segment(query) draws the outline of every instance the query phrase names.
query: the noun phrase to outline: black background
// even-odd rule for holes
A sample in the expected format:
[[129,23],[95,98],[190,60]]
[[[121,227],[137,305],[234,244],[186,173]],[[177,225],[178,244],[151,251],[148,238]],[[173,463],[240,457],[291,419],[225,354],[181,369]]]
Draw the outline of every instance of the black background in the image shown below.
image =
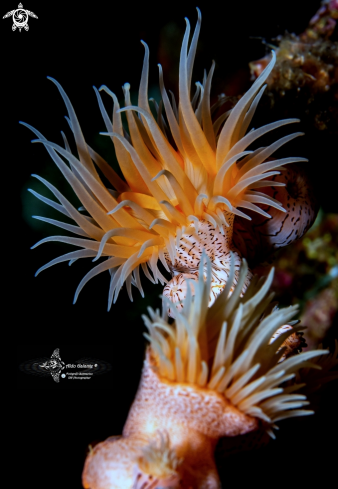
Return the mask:
[[[94,148],[101,148],[105,157],[112,162],[111,147],[101,141],[98,132],[105,130],[92,87],[105,84],[121,98],[121,85],[127,81],[137,91],[144,53],[140,38],[148,43],[150,50],[150,87],[157,85],[157,62],[164,64],[166,87],[175,90],[177,52],[187,16],[194,26],[196,18],[195,2],[168,3],[96,1],[85,6],[79,2],[40,2],[25,0],[24,7],[34,12],[39,18],[29,20],[29,32],[12,32],[10,19],[1,20],[2,56],[3,151],[2,213],[4,217],[2,254],[5,272],[6,293],[2,310],[6,311],[5,331],[17,346],[17,365],[32,358],[47,357],[58,347],[63,361],[69,364],[82,357],[99,358],[112,364],[111,372],[87,381],[65,381],[57,384],[51,379],[25,375],[18,369],[13,435],[15,442],[14,458],[19,476],[15,483],[19,487],[63,487],[81,489],[80,476],[88,444],[120,433],[137,388],[145,346],[141,314],[146,312],[146,306],[160,307],[161,286],[154,287],[146,278],[142,282],[148,297],[142,301],[137,291],[132,304],[123,290],[117,302],[107,313],[108,274],[96,277],[83,289],[76,305],[71,303],[77,284],[90,268],[90,260],[72,265],[60,264],[34,278],[35,271],[49,260],[68,251],[68,247],[51,242],[31,252],[30,246],[55,231],[49,224],[43,227],[29,218],[32,213],[57,218],[45,205],[36,203],[25,189],[32,188],[42,193],[42,186],[29,175],[35,173],[43,176],[67,194],[68,190],[42,145],[29,143],[35,137],[28,129],[18,124],[19,120],[28,122],[42,132],[47,139],[62,144],[60,129],[69,134],[64,117],[66,110],[57,89],[45,76],[52,76],[59,81],[71,99],[86,138]],[[194,79],[201,79],[203,67],[209,68],[212,59],[216,59],[215,94],[226,90],[229,79],[237,77],[240,92],[247,88],[247,62],[265,55],[265,47],[252,37],[262,36],[268,41],[284,31],[302,32],[320,3],[287,0],[282,2],[231,2],[199,1],[203,19]],[[282,423],[276,441],[258,452],[233,456],[224,464],[223,484],[270,486],[281,480],[286,485],[300,484],[312,487],[315,480],[330,481],[334,472],[333,457],[334,427],[337,409],[331,388],[324,395],[320,412],[315,416]],[[335,182],[328,171],[334,164],[329,140],[311,146],[311,169],[317,176],[317,191],[327,212],[336,210]],[[2,15],[16,7],[16,1],[5,0],[1,3]],[[304,137],[297,149],[299,155],[309,156],[309,146]],[[104,102],[110,108],[108,96]]]

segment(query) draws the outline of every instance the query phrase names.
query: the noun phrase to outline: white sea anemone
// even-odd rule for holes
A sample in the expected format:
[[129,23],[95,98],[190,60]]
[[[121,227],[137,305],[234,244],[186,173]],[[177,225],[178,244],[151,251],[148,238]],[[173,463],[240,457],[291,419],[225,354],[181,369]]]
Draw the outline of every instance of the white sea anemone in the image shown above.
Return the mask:
[[[146,336],[150,343],[147,352],[139,388],[125,424],[121,438],[107,440],[99,444],[87,458],[83,474],[83,484],[86,489],[131,489],[167,487],[164,482],[170,480],[173,488],[185,487],[219,489],[220,485],[214,454],[217,442],[225,437],[238,437],[255,431],[268,433],[273,439],[277,422],[283,419],[311,414],[306,396],[298,391],[304,384],[295,383],[295,375],[301,369],[317,366],[309,360],[329,352],[325,350],[297,353],[281,362],[284,352],[283,341],[300,326],[288,328],[270,343],[271,336],[286,323],[293,325],[291,319],[297,311],[297,306],[280,309],[270,307],[273,294],[269,290],[273,275],[273,270],[265,280],[254,277],[244,295],[241,293],[247,270],[245,259],[240,272],[237,285],[229,296],[235,273],[233,258],[230,265],[230,276],[225,288],[209,309],[208,304],[211,281],[211,262],[203,252],[198,281],[194,281],[195,295],[191,294],[188,281],[188,293],[181,310],[177,312],[175,321],[169,324],[165,306],[162,313],[148,308],[149,317],[143,316],[149,332]],[[156,441],[159,433],[167,433],[159,445]]]
[[[275,423],[281,419],[313,413],[302,409],[294,409],[307,405],[306,396],[295,393],[297,385],[285,387],[285,383],[294,378],[299,369],[311,366],[310,359],[329,352],[325,350],[312,351],[291,356],[283,361],[286,348],[283,344],[289,336],[303,328],[299,326],[291,326],[298,321],[290,321],[299,309],[297,305],[281,309],[271,305],[274,293],[269,291],[273,276],[273,268],[265,281],[255,276],[251,282],[245,294],[241,293],[247,270],[247,265],[244,258],[237,283],[232,293],[230,292],[234,277],[234,260],[232,259],[231,275],[225,288],[212,306],[208,309],[208,293],[211,287],[211,263],[204,253],[200,265],[200,279],[194,283],[194,297],[189,289],[181,311],[176,313],[175,323],[168,325],[165,307],[162,315],[148,307],[150,318],[142,316],[150,333],[145,335],[150,342],[160,376],[172,381],[192,384],[221,393],[238,409],[245,414],[262,419],[269,434],[274,437],[271,427],[276,427]],[[207,275],[205,280],[202,272],[206,266]]]

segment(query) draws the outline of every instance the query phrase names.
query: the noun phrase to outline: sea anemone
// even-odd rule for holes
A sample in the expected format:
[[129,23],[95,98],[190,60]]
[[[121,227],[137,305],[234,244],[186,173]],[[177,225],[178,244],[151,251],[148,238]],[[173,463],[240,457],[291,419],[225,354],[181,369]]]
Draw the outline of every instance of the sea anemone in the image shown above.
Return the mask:
[[[149,50],[144,41],[145,52],[137,107],[130,104],[130,84],[123,85],[125,107],[120,109],[117,97],[105,85],[100,88],[111,96],[114,102],[112,122],[104,107],[99,91],[94,87],[107,132],[114,144],[117,158],[125,181],[86,143],[72,105],[59,83],[51,79],[58,88],[68,110],[68,121],[76,142],[78,157],[74,156],[64,135],[65,148],[48,141],[37,130],[26,124],[39,138],[33,142],[42,143],[75,192],[89,216],[81,213],[50,183],[35,175],[58,198],[59,204],[30,190],[36,197],[73,220],[73,225],[41,217],[36,218],[65,229],[81,237],[52,236],[41,240],[34,247],[50,241],[60,241],[82,248],[56,258],[39,269],[37,273],[57,263],[87,257],[106,258],[84,277],[76,290],[74,302],[85,284],[94,276],[106,270],[110,271],[111,278],[108,299],[108,310],[116,300],[124,281],[131,301],[133,284],[143,293],[140,278],[140,265],[145,275],[153,282],[165,284],[167,280],[158,268],[159,260],[172,277],[166,289],[167,296],[179,309],[186,290],[183,282],[194,274],[197,280],[202,251],[206,252],[212,262],[209,307],[224,288],[229,276],[231,250],[235,261],[234,286],[237,282],[241,261],[240,253],[233,244],[233,226],[235,215],[251,220],[240,208],[258,213],[268,219],[270,215],[259,206],[266,205],[288,214],[279,201],[260,190],[267,188],[284,186],[283,182],[271,181],[270,177],[279,174],[280,168],[290,163],[308,161],[303,158],[289,157],[270,161],[270,156],[284,144],[302,134],[298,132],[284,137],[266,147],[248,149],[258,138],[279,127],[300,121],[296,119],[281,120],[247,132],[259,101],[265,88],[264,84],[275,64],[275,53],[265,69],[233,109],[212,120],[213,115],[223,99],[211,107],[210,100],[211,83],[215,65],[214,61],[202,84],[198,82],[195,94],[191,96],[191,80],[202,15],[198,9],[198,21],[188,50],[190,27],[188,19],[181,50],[179,72],[179,105],[173,97],[171,103],[164,85],[162,69],[159,64],[159,79],[162,99],[157,108],[157,119],[153,116],[148,103],[148,84]],[[97,171],[98,167],[114,189],[106,188]],[[248,271],[242,286],[242,293],[249,284],[252,273]],[[128,131],[122,125],[121,112],[126,112]]]
[[288,212],[285,213],[268,205],[262,206],[263,210],[270,214],[271,218],[267,218],[263,215],[248,211],[251,221],[238,216],[234,222],[234,228],[233,241],[236,247],[248,260],[251,266],[257,265],[263,261],[276,250],[289,244],[303,236],[314,222],[319,206],[308,175],[300,165],[293,165],[280,170],[280,174],[271,177],[271,182],[286,184],[282,186],[272,186],[265,190],[266,194],[279,201]]
[[[194,281],[195,295],[192,295],[189,285],[186,299],[174,322],[169,325],[166,306],[161,313],[148,308],[149,317],[143,316],[149,334],[145,334],[149,342],[140,385],[120,438],[109,439],[97,445],[87,457],[83,474],[83,484],[86,489],[153,488],[167,487],[163,481],[171,476],[171,487],[220,489],[220,483],[214,458],[214,452],[218,440],[223,437],[235,437],[255,431],[265,432],[274,438],[273,430],[279,427],[275,424],[282,419],[311,414],[311,410],[301,409],[309,403],[305,396],[296,391],[304,386],[294,381],[296,373],[301,369],[313,366],[311,359],[329,352],[325,350],[298,353],[283,361],[283,343],[299,326],[288,327],[270,342],[272,335],[290,321],[297,311],[297,306],[280,309],[271,306],[273,295],[269,290],[273,276],[273,269],[266,279],[254,277],[243,296],[242,289],[248,267],[244,259],[233,294],[228,295],[235,276],[234,259],[231,252],[230,275],[226,287],[209,309],[208,302],[212,279],[210,259],[202,252],[198,281]],[[160,445],[155,442],[158,433],[162,433]],[[145,485],[137,485],[137,481],[142,481]]]

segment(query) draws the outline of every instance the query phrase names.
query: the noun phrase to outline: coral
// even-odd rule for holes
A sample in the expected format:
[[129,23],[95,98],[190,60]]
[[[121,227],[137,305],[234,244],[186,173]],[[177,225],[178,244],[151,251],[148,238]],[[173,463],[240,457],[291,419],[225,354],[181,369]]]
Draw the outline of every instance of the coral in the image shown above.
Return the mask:
[[[290,114],[305,114],[313,127],[320,131],[326,131],[337,134],[338,114],[338,44],[334,37],[334,32],[338,15],[337,2],[324,0],[320,9],[310,21],[307,29],[299,35],[287,33],[280,35],[275,39],[276,59],[275,67],[267,80],[267,90],[262,104],[268,105],[278,116],[290,116]],[[255,80],[272,58],[268,53],[264,58],[250,63],[251,78]]]
[[326,336],[329,329],[332,325],[335,313],[337,315],[338,305],[338,295],[337,278],[334,283],[331,283],[331,286],[325,288],[314,297],[306,302],[303,313],[301,317],[302,324],[306,325],[306,341],[309,348],[310,349],[316,348]]

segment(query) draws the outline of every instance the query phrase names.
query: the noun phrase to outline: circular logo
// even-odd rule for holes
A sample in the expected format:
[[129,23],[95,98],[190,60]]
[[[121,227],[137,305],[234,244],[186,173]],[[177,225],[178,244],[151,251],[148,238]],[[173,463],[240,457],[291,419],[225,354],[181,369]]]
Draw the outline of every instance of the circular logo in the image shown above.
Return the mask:
[[16,9],[13,15],[13,21],[16,26],[21,28],[25,26],[28,20],[28,15],[26,11],[27,10],[20,9]]

